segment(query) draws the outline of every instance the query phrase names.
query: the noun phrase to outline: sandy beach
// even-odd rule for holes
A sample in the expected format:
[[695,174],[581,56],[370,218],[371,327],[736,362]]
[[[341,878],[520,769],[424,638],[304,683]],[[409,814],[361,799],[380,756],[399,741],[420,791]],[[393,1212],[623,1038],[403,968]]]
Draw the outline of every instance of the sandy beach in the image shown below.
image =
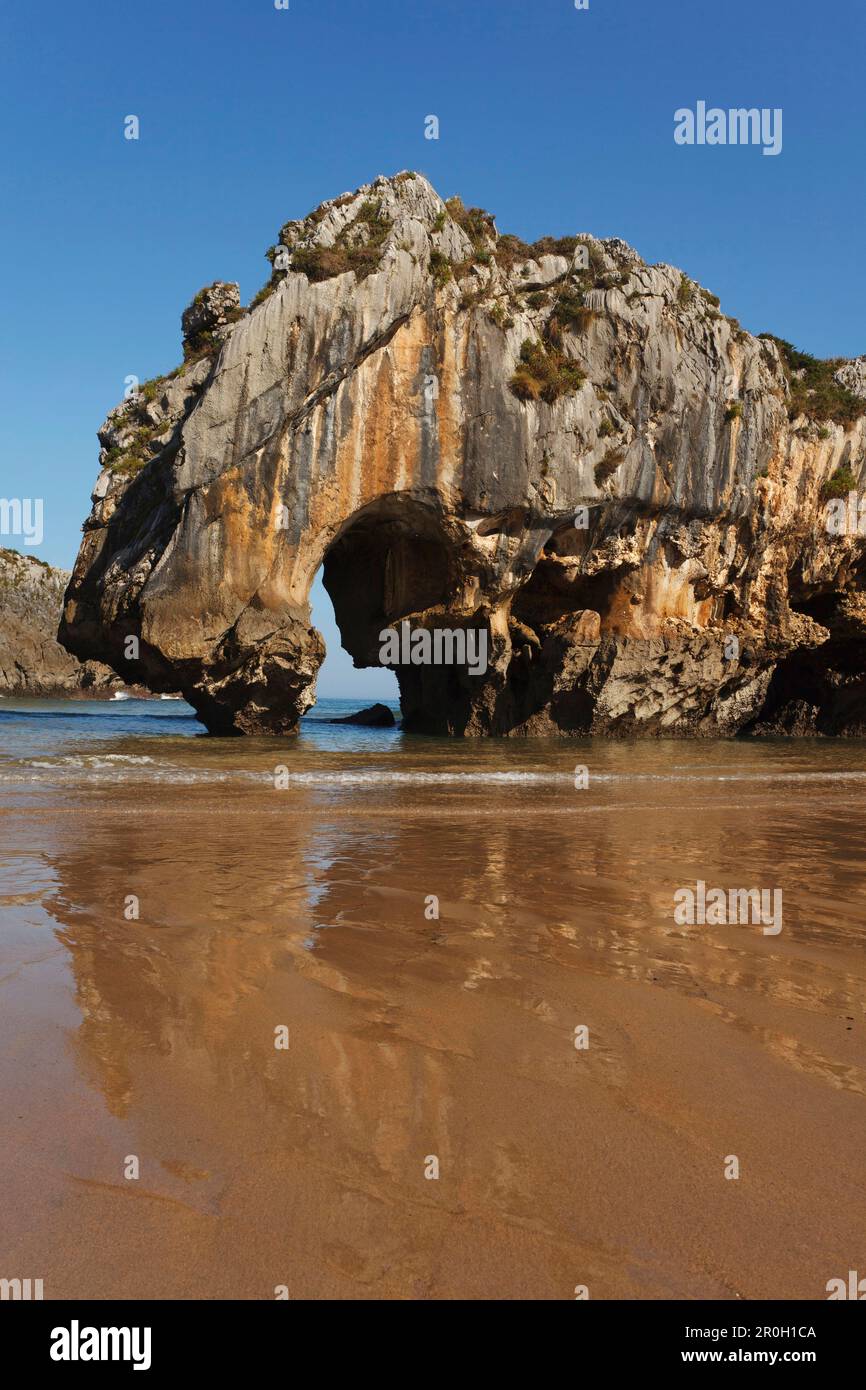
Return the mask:
[[[274,789],[274,744],[172,738],[169,749],[126,734],[93,750],[29,759],[20,734],[4,744],[0,883],[2,1267],[45,1281],[45,1298],[290,1298],[571,1299],[583,1287],[592,1299],[825,1298],[826,1281],[857,1267],[866,1215],[862,1154],[866,1138],[861,824],[866,806],[866,755],[853,745],[452,745],[365,736],[349,755],[301,739],[280,743],[291,784]],[[775,937],[750,924],[678,926],[674,891],[697,881],[783,889],[784,929]],[[575,764],[589,768],[589,786],[574,788]]]

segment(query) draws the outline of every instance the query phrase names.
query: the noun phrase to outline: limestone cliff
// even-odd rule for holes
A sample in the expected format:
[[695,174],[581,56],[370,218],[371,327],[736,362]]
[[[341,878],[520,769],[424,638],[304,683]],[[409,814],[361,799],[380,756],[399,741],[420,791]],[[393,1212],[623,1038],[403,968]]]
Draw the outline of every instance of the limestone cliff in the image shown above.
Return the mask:
[[269,284],[244,311],[235,285],[218,283],[201,291],[184,315],[185,364],[112,412],[100,433],[102,469],[66,601],[60,638],[72,652],[129,671],[123,644],[133,634],[141,645],[134,676],[156,690],[182,690],[212,732],[289,732],[312,702],[324,643],[310,624],[308,594],[320,565],[346,647],[358,665],[378,664],[380,630],[406,617],[413,627],[473,628],[488,635],[490,666],[483,677],[452,666],[402,666],[398,676],[407,727],[460,734],[608,733],[862,732],[866,726],[866,599],[863,543],[858,534],[831,536],[825,525],[825,498],[858,486],[866,463],[866,361],[819,363],[771,337],[753,337],[721,312],[715,298],[670,265],[649,266],[622,240],[580,236],[534,243],[499,234],[490,214],[441,198],[421,176],[402,174],[342,196],[281,229]]
[[109,668],[97,662],[80,663],[59,644],[56,637],[65,588],[70,578],[69,572],[54,568],[32,557],[0,547],[0,693],[7,695],[63,695],[100,692],[123,685]]

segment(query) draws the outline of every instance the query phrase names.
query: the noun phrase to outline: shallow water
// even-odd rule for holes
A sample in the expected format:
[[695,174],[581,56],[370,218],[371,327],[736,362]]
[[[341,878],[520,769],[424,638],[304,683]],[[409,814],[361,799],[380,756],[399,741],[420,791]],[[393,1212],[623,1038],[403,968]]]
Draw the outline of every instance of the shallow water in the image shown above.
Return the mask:
[[[866,811],[866,747],[860,743],[445,741],[327,723],[357,704],[321,701],[296,739],[210,740],[182,702],[23,702],[0,700],[0,1168],[7,1198],[0,1224],[0,1276],[44,1278],[46,1297],[270,1297],[284,1284],[294,1298],[571,1298],[580,1284],[594,1297],[825,1297],[826,1281],[862,1264],[866,1200],[862,822]],[[677,925],[673,894],[701,879],[709,886],[782,889],[783,931],[770,937],[759,924]]]

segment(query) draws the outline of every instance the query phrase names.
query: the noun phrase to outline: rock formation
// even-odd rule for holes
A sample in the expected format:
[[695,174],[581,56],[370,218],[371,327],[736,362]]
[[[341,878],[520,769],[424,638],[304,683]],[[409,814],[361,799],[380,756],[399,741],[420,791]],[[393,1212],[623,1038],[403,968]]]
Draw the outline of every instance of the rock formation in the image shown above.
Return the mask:
[[56,569],[30,556],[0,547],[0,692],[4,695],[63,695],[101,692],[121,687],[122,683],[109,668],[97,662],[80,663],[58,643],[56,635],[66,586],[70,578],[69,572]]
[[102,466],[64,609],[61,638],[70,651],[129,672],[123,645],[130,634],[141,643],[134,677],[156,690],[181,690],[212,732],[290,733],[313,701],[324,642],[312,626],[307,596],[320,565],[345,646],[358,666],[379,665],[380,630],[398,622],[486,634],[489,656],[484,676],[447,664],[397,668],[405,728],[464,735],[622,733],[727,735],[738,732],[861,733],[866,727],[866,594],[862,537],[827,532],[826,500],[857,489],[866,464],[866,360],[820,362],[771,337],[753,337],[720,311],[717,299],[670,265],[649,266],[622,240],[582,235],[527,244],[499,233],[490,214],[438,196],[424,177],[406,173],[362,187],[281,228],[268,285],[242,310],[235,285],[217,283],[199,294],[184,316],[185,364],[112,412],[99,434]]
[[376,703],[371,706],[347,716],[336,718],[330,721],[333,724],[340,724],[379,728],[395,728],[396,722],[392,710],[387,706],[381,703]]

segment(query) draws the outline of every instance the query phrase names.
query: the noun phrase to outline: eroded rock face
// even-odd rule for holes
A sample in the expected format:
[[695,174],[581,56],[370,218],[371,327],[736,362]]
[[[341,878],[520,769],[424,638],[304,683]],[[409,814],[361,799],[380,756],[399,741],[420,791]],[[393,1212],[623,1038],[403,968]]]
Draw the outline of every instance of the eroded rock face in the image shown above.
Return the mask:
[[487,636],[488,666],[483,677],[459,666],[398,667],[405,728],[457,734],[859,732],[865,723],[866,590],[862,538],[825,529],[825,491],[858,486],[866,465],[866,359],[822,365],[820,383],[785,344],[753,337],[720,313],[713,298],[670,266],[647,266],[625,242],[584,236],[527,245],[498,234],[489,215],[441,199],[421,176],[397,175],[343,196],[281,229],[270,285],[242,312],[233,286],[211,285],[184,314],[187,364],[114,411],[100,433],[102,468],[66,603],[60,638],[76,655],[104,660],[131,677],[123,643],[136,635],[140,654],[131,675],[156,690],[181,690],[214,733],[291,733],[312,701],[325,646],[310,622],[308,591],[320,565],[345,645],[358,666],[379,664],[380,631],[407,618],[413,628],[470,628]]
[[57,642],[56,635],[64,594],[70,575],[30,556],[0,546],[0,695],[71,695],[104,693],[123,684],[108,667],[98,662],[79,662]]

